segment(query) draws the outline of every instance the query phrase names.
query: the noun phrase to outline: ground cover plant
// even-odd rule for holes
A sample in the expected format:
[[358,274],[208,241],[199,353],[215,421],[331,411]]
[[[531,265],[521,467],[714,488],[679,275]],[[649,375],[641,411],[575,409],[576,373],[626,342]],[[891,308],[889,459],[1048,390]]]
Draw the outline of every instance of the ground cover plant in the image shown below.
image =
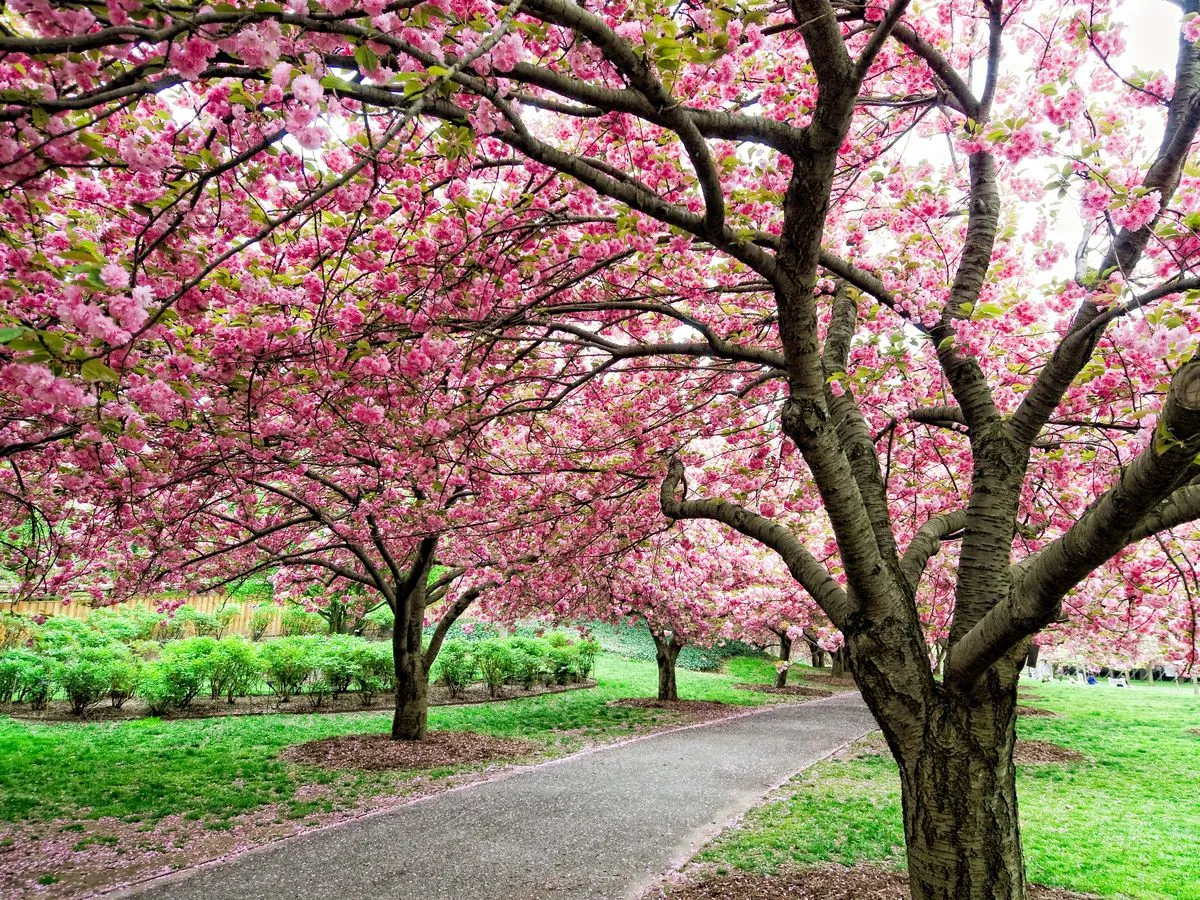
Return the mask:
[[[1118,688],[1049,684],[1036,688],[1037,703],[1058,713],[1058,718],[1022,717],[1017,726],[1019,739],[1046,741],[1083,753],[1083,761],[1060,764],[1032,763],[1019,765],[1020,810],[1030,881],[1110,898],[1146,900],[1198,900],[1200,883],[1194,861],[1200,857],[1200,797],[1193,788],[1200,740],[1186,730],[1200,719],[1200,701],[1189,688],[1171,686]],[[822,763],[793,779],[777,799],[754,810],[695,857],[699,861],[721,868],[770,873],[789,866],[874,864],[903,868],[905,860],[897,769],[876,734],[842,757]]]
[[[96,880],[99,868],[112,867],[111,882],[123,871],[155,871],[342,816],[451,782],[481,767],[448,766],[429,772],[332,770],[290,763],[279,756],[286,748],[325,738],[365,733],[387,734],[390,720],[387,713],[310,714],[301,705],[295,714],[170,721],[149,718],[123,722],[44,724],[0,718],[0,846],[0,892],[14,891],[45,876],[61,879],[62,892]],[[561,755],[584,746],[690,720],[666,708],[636,709],[612,704],[625,697],[653,695],[657,677],[654,664],[606,654],[596,661],[598,686],[587,690],[493,703],[431,709],[432,728],[531,741],[540,748],[534,757]],[[775,669],[763,659],[732,659],[724,673],[680,672],[679,680],[682,696],[750,708],[768,701],[766,695],[735,689],[736,682],[770,682]]]

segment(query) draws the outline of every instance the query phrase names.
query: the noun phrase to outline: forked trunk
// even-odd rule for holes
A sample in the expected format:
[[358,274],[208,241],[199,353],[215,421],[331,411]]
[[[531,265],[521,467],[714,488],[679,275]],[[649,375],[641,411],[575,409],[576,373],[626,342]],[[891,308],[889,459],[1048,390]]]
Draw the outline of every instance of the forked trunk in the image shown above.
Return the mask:
[[780,635],[780,659],[781,663],[778,669],[775,684],[775,688],[782,688],[786,686],[787,682],[792,646],[792,638],[785,632]]
[[903,639],[898,631],[874,637],[856,636],[834,655],[849,667],[882,729],[899,768],[908,865],[913,900],[1026,900],[1026,887],[1020,838],[1013,757],[1016,717],[1016,685],[1026,648],[1017,648],[964,695],[952,691],[928,677],[929,660],[922,641]]
[[815,634],[805,633],[803,636],[808,646],[812,668],[819,669],[824,668],[826,654],[824,650],[818,642],[818,638]]
[[428,676],[421,645],[421,619],[410,620],[403,629],[398,623],[393,632],[392,642],[396,683],[395,706],[391,735],[393,740],[424,740],[428,735]]
[[658,670],[658,701],[678,701],[678,695],[676,677],[676,661],[683,644],[676,637],[673,631],[658,633],[652,630],[652,634],[656,647],[656,659]]

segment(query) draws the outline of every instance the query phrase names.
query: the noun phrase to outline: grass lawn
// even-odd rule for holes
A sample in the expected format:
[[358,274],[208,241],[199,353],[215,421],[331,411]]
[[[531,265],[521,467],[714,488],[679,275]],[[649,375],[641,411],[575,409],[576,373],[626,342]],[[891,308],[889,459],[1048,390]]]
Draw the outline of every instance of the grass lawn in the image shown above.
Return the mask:
[[[1200,900],[1200,737],[1187,731],[1200,726],[1200,700],[1189,687],[1135,686],[1128,689],[1051,684],[1034,688],[1037,697],[1022,702],[1059,712],[1060,718],[1019,717],[1019,737],[1050,741],[1084,753],[1086,761],[1061,765],[1019,765],[1019,805],[1028,872],[1033,882],[1130,900]],[[774,872],[781,864],[806,865],[829,861],[850,865],[863,861],[901,867],[904,863],[899,787],[895,765],[885,750],[822,763],[795,778],[775,800],[749,813],[740,825],[725,832],[699,854],[696,861],[759,872]]]
[[[29,823],[114,817],[128,823],[150,823],[172,814],[199,821],[211,829],[224,828],[231,818],[269,806],[282,816],[298,818],[352,805],[362,798],[395,792],[413,777],[409,772],[332,772],[279,760],[278,752],[289,745],[340,734],[388,731],[390,715],[375,713],[270,715],[174,721],[154,719],[88,724],[40,724],[0,718],[0,823]],[[613,739],[670,718],[670,713],[606,706],[614,698],[654,695],[657,685],[655,664],[603,653],[597,665],[597,688],[491,704],[434,708],[430,714],[431,728],[476,731],[499,736],[517,736],[543,744],[548,754],[561,755],[591,740]],[[733,689],[734,682],[768,682],[775,672],[770,662],[762,659],[734,659],[721,675],[678,671],[680,696],[750,705],[771,701],[767,695]],[[430,772],[433,778],[449,776],[458,769]],[[321,784],[324,791],[303,790]]]

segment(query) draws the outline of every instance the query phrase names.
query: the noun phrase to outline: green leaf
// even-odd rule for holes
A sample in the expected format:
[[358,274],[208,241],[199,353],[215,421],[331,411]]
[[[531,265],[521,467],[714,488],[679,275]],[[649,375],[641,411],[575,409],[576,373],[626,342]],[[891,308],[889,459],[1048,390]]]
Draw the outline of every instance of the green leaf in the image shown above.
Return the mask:
[[361,70],[365,73],[376,71],[379,66],[379,58],[375,52],[365,45],[361,45],[354,50],[354,58]]
[[82,378],[86,381],[91,382],[102,382],[115,383],[118,379],[117,373],[104,363],[99,360],[94,359],[86,362],[82,365],[80,373]]
[[25,329],[21,327],[7,327],[0,330],[0,344],[7,344],[24,334]]

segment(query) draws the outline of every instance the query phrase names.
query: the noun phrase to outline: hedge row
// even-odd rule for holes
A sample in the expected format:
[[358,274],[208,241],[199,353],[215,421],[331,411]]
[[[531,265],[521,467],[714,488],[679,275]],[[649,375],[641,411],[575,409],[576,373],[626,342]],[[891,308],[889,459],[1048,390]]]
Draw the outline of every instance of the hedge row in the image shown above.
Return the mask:
[[478,681],[486,683],[490,696],[498,696],[504,684],[518,684],[527,689],[539,685],[566,684],[585,681],[592,672],[600,646],[593,640],[572,641],[562,632],[537,637],[518,634],[507,638],[458,639],[446,640],[439,653],[430,676],[446,686],[452,697],[458,697],[467,686]]
[[208,636],[191,637],[163,644],[136,641],[129,644],[57,643],[12,648],[0,654],[0,702],[28,703],[38,710],[56,696],[64,696],[77,714],[105,700],[118,709],[134,695],[144,702],[153,716],[185,708],[201,693],[230,702],[258,692],[264,685],[282,702],[302,693],[315,708],[327,697],[357,690],[366,706],[376,693],[393,689],[391,647],[345,635],[287,637],[258,645],[237,634],[218,639]]

